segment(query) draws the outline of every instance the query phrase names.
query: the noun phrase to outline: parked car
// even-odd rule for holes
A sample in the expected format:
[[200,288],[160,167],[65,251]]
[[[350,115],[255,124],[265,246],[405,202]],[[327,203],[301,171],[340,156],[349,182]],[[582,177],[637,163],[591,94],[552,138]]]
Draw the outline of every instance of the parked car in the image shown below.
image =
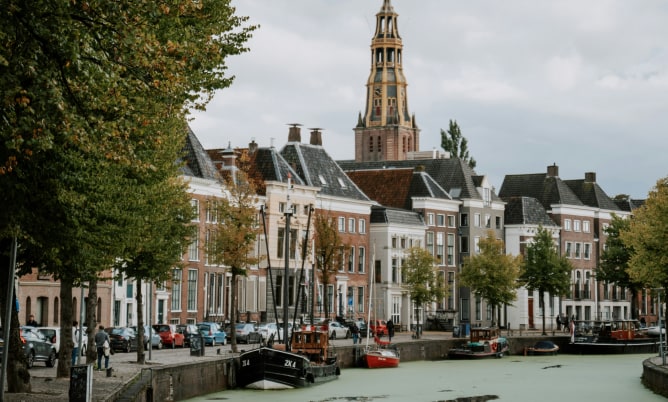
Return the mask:
[[350,337],[350,330],[337,321],[333,321],[328,324],[329,338],[332,339],[346,339]]
[[[26,357],[28,368],[32,368],[35,362],[45,362],[47,367],[54,367],[56,362],[57,357],[56,350],[54,346],[47,337],[33,327],[21,326],[21,340],[24,353]],[[4,352],[4,340],[0,338],[0,361]]]
[[[59,356],[60,342],[60,327],[35,327],[41,333],[53,344],[56,351],[56,355]],[[83,357],[87,351],[88,340],[86,332],[86,327],[83,327],[82,338],[83,347],[80,349],[80,353]]]
[[370,332],[371,330],[371,335],[376,335],[380,337],[388,333],[385,320],[371,320],[371,324],[369,326]]
[[254,324],[248,323],[238,323],[235,327],[236,341],[239,343],[244,343],[248,344],[253,343],[262,343],[262,335],[258,331]]
[[184,334],[178,332],[175,324],[157,324],[153,325],[153,329],[158,333],[161,339],[163,344],[168,347],[174,348],[177,346],[184,347],[185,343],[184,337],[185,338]]
[[196,325],[192,324],[176,324],[176,331],[184,335],[184,345],[189,348],[190,342],[191,337],[196,336],[200,333],[199,332]]
[[130,327],[109,327],[104,330],[109,334],[110,340],[110,346],[112,350],[117,351],[121,351],[129,353],[137,350],[137,335],[134,329]]
[[[148,325],[144,325],[144,350],[149,350],[149,336],[150,338],[150,343],[152,348],[157,349],[162,349],[164,344],[159,334],[152,328]],[[133,326],[131,327],[135,332],[137,337],[139,336],[138,327]]]
[[215,346],[216,344],[225,345],[226,343],[226,334],[219,325],[220,324],[209,322],[204,322],[196,324],[201,335],[203,336],[205,345],[210,345]]
[[[260,334],[263,342],[268,341],[273,335],[273,340],[278,341],[283,341],[283,327],[282,323],[278,325],[274,322],[269,323],[264,323],[259,325],[257,330]],[[291,337],[292,333],[292,323],[288,323],[288,337]]]

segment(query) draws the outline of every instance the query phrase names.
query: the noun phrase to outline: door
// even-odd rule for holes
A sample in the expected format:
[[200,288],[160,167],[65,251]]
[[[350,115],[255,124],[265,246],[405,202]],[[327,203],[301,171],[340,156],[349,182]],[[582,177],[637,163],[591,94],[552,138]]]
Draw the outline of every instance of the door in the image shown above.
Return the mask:
[[534,328],[534,307],[533,298],[529,296],[528,301],[528,327],[532,329]]

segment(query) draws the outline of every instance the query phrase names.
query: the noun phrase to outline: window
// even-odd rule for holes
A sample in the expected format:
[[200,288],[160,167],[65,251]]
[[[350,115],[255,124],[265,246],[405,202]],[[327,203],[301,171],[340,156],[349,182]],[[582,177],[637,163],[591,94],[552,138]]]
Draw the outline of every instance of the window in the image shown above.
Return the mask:
[[479,213],[475,213],[474,216],[474,226],[477,227],[481,227],[481,215]]
[[214,223],[217,222],[217,205],[216,201],[212,200],[208,200],[207,202],[206,217],[206,221]]
[[464,227],[468,227],[469,225],[468,218],[468,214],[464,213],[460,215],[460,226]]
[[461,236],[460,243],[460,252],[463,253],[469,253],[469,241],[468,236]]
[[455,216],[453,215],[448,215],[447,217],[448,227],[454,228],[455,226],[456,228],[455,220]]
[[351,247],[350,250],[348,258],[348,272],[352,273],[354,272],[355,258],[355,247]]
[[360,273],[364,273],[365,269],[365,248],[360,246],[358,249],[358,272]]
[[479,244],[480,238],[481,237],[477,236],[475,237],[474,238],[474,252],[477,254],[481,253],[480,252]]
[[579,220],[574,220],[573,223],[573,230],[576,232],[580,232],[581,230],[581,226],[580,228],[581,221]]
[[427,216],[427,222],[429,226],[434,226],[434,221],[435,223],[434,217],[434,213],[428,213]]
[[357,288],[357,312],[360,313],[365,311],[364,308],[364,287],[361,286]]
[[398,281],[398,260],[395,258],[393,258],[392,261],[392,283],[397,283]]
[[349,218],[348,221],[348,232],[351,233],[355,233],[355,219],[353,218]]
[[485,214],[485,227],[487,228],[491,228],[491,215],[489,214]]
[[480,296],[476,296],[475,301],[475,319],[479,321],[482,319],[481,312],[481,302],[482,304],[481,298]]
[[590,221],[586,220],[582,222],[583,228],[583,232],[588,233],[590,233]]
[[319,178],[320,182],[323,187],[328,185],[328,184],[323,175],[321,174],[320,173]]
[[438,214],[437,217],[437,225],[440,227],[444,227],[445,225],[445,215],[441,214]]
[[281,213],[285,213],[287,209],[287,203],[283,202],[280,202],[279,205],[279,212]]
[[483,197],[485,205],[487,206],[491,205],[491,189],[489,188],[483,188]]
[[[126,285],[126,298],[134,298],[133,283],[129,281],[128,281]],[[74,305],[76,306],[76,302]]]
[[337,179],[341,188],[347,188],[345,181],[340,177],[337,177]]
[[199,212],[200,214],[199,207],[199,200],[195,199],[191,199],[190,203],[193,210],[194,218],[193,216],[193,221],[195,222],[199,222]]
[[496,229],[501,229],[501,218],[502,217],[498,216],[496,218],[495,216],[495,221]]
[[436,257],[438,264],[443,264],[444,260],[444,234],[439,232],[438,234],[437,232],[437,244]]
[[344,272],[346,260],[345,262],[345,250],[343,246],[341,246],[339,250],[339,262],[340,260],[339,272]]
[[591,243],[584,243],[584,253],[583,258],[589,260],[590,258],[591,247]]
[[565,245],[565,251],[564,256],[567,258],[571,258],[572,256],[572,242],[566,242]]
[[[277,243],[277,258],[283,258],[285,255],[285,228],[278,228]],[[296,255],[297,233],[297,229],[290,229],[290,258],[294,259]]]
[[571,231],[571,220],[569,219],[565,219],[564,222],[564,230],[567,231]]
[[427,232],[426,235],[426,248],[429,253],[433,256],[434,254],[434,232]]
[[581,253],[582,243],[575,243],[575,253],[574,258],[578,258],[577,259],[581,258]]
[[366,220],[364,219],[359,219],[358,222],[358,233],[363,234],[367,233],[366,232]]
[[189,269],[188,274],[188,278],[187,301],[187,311],[197,311],[197,277],[198,271],[195,269]]
[[454,234],[449,233],[447,236],[447,265],[452,266],[454,265],[454,250],[455,238]]
[[193,236],[192,241],[189,245],[188,252],[189,257],[189,261],[199,261],[199,231],[197,226],[196,226],[194,227],[193,228]]
[[338,231],[341,232],[345,232],[345,218],[343,217],[338,217]]
[[406,247],[406,239],[405,237],[401,237],[400,241],[401,249],[405,249]]
[[393,236],[391,239],[391,245],[393,249],[397,248],[397,240],[396,236]]

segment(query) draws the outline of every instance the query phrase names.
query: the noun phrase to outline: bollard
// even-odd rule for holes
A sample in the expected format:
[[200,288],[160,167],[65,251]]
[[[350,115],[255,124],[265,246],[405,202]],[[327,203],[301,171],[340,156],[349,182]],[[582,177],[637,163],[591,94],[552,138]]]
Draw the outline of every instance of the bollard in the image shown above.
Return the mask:
[[113,368],[110,367],[106,369],[106,377],[112,377]]

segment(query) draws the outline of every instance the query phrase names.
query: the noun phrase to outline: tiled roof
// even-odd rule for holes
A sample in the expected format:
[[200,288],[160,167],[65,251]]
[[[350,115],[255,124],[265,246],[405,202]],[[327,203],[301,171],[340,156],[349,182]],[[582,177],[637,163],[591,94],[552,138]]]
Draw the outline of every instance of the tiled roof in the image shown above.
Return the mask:
[[503,200],[506,202],[504,214],[504,220],[506,225],[522,224],[541,225],[545,227],[550,226],[557,226],[548,215],[545,209],[537,199],[530,197],[511,197]]
[[425,223],[422,217],[419,213],[402,209],[390,208],[382,206],[372,206],[371,210],[370,223],[382,223],[400,225],[425,226]]
[[[421,168],[424,172],[428,174],[454,199],[480,199],[482,198],[476,189],[476,185],[474,181],[475,173],[466,163],[457,158],[452,158],[444,159],[426,159],[395,161],[381,161],[357,162],[352,160],[344,161],[338,161],[339,166],[347,172],[359,170],[400,168]],[[494,193],[492,199],[498,199]]]
[[499,192],[499,196],[503,199],[523,196],[535,198],[542,204],[545,209],[550,210],[552,205],[562,204],[563,205],[584,205],[577,196],[559,177],[549,176],[545,173],[529,174],[506,175],[503,183]]
[[601,188],[596,182],[588,181],[584,179],[579,179],[575,180],[564,180],[564,182],[578,197],[585,205],[608,210],[621,210],[618,206]]
[[617,205],[620,210],[624,211],[631,212],[645,204],[645,199],[628,199],[613,199],[613,202]]
[[365,201],[370,200],[345,173],[334,160],[330,157],[322,146],[316,145],[306,144],[298,142],[288,142],[280,152],[284,159],[291,165],[302,180],[308,185],[321,188],[320,194]]
[[187,132],[186,141],[183,150],[183,161],[185,162],[181,168],[182,173],[187,176],[195,177],[212,180],[219,180],[219,175],[216,168],[207,153],[190,127],[187,125]]
[[267,181],[274,181],[286,183],[290,174],[294,184],[304,185],[304,182],[290,165],[274,147],[264,147],[258,149],[251,154],[248,172],[248,175],[254,179],[259,194],[264,194],[266,190],[263,184]]

